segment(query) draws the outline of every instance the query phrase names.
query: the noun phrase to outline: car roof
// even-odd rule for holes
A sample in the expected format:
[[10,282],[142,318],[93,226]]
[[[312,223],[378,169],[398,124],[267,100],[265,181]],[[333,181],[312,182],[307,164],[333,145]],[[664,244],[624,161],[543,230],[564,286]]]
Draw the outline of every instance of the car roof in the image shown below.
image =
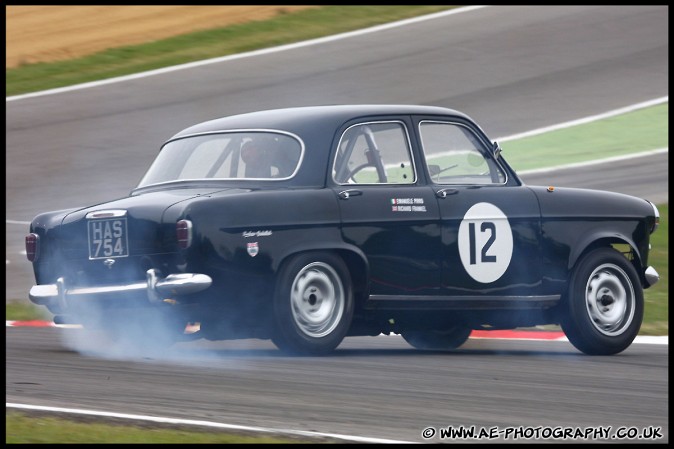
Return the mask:
[[467,115],[455,110],[437,106],[412,105],[374,104],[359,104],[357,105],[330,105],[308,106],[274,109],[238,114],[203,122],[189,127],[174,135],[170,140],[192,134],[222,131],[236,129],[278,129],[301,134],[305,131],[318,128],[335,130],[336,127],[349,120],[373,116],[398,115],[436,115],[460,117],[468,119]]

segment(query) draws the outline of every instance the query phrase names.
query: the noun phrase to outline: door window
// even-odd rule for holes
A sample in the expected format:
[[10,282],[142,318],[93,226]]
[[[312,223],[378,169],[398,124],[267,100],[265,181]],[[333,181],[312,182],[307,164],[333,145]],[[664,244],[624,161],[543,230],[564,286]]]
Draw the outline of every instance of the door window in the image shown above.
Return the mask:
[[482,143],[470,129],[460,124],[444,122],[423,121],[419,124],[423,150],[426,159],[429,178],[436,184],[455,184],[466,185],[503,184],[506,180],[505,174]]
[[413,184],[416,180],[415,172],[410,152],[410,147],[408,135],[403,124],[399,122],[373,122],[352,126],[345,131],[340,141],[332,174],[336,183],[341,184]]

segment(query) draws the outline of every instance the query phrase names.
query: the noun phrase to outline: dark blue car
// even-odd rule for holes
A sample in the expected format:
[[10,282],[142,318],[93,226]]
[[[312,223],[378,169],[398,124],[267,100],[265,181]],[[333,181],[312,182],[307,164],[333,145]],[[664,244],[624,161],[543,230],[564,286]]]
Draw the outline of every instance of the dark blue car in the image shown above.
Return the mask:
[[[616,354],[629,346],[639,331],[644,311],[643,290],[658,281],[658,273],[648,265],[649,238],[659,225],[658,209],[647,200],[610,192],[525,185],[475,122],[460,112],[439,107],[400,105],[342,105],[281,109],[230,116],[189,127],[168,140],[137,187],[126,197],[89,207],[41,214],[33,220],[25,244],[37,279],[28,296],[34,303],[46,306],[60,323],[79,323],[120,338],[152,341],[182,339],[187,323],[199,323],[198,337],[214,340],[244,338],[271,339],[280,349],[299,354],[325,354],[336,348],[345,336],[399,333],[415,348],[443,350],[459,347],[474,329],[502,329],[559,323],[573,345],[587,354]],[[125,326],[135,323],[139,332],[127,332]]]

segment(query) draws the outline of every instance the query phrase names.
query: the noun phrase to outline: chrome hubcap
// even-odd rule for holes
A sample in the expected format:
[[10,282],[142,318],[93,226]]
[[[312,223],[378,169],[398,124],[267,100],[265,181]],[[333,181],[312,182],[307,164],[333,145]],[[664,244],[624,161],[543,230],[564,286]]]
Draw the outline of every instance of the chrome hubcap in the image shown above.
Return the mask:
[[587,283],[585,295],[587,311],[596,329],[608,336],[620,335],[632,322],[635,311],[635,293],[631,282],[627,274],[618,266],[611,264],[605,264],[596,268],[592,273]]
[[292,285],[290,297],[293,317],[300,330],[305,334],[314,338],[319,338],[330,334],[338,326],[344,310],[345,300],[344,288],[337,272],[330,266],[321,262],[315,262],[306,266],[297,274]]

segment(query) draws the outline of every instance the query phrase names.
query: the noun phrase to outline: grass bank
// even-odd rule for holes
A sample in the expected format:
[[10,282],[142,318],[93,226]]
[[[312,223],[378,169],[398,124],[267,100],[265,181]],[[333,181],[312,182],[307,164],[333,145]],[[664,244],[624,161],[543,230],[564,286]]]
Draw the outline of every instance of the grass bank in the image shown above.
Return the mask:
[[511,141],[500,142],[504,156],[512,167],[517,171],[551,167],[643,152],[668,147],[668,102],[662,104],[641,109],[601,120]]
[[246,23],[187,34],[143,44],[114,48],[85,57],[61,62],[30,64],[6,70],[6,96],[10,96],[56,88],[132,74],[197,61],[219,57],[323,37],[455,8],[456,6],[437,5],[423,6],[387,6],[334,5],[288,13],[269,20]]
[[103,422],[98,418],[85,417],[68,419],[61,418],[65,415],[26,414],[12,409],[6,409],[6,444],[67,444],[71,443],[108,444],[136,444],[141,443],[160,444],[290,444],[324,442],[318,439],[281,437],[273,435],[262,436],[201,430],[197,427],[188,427],[164,426],[153,423],[145,426]]

